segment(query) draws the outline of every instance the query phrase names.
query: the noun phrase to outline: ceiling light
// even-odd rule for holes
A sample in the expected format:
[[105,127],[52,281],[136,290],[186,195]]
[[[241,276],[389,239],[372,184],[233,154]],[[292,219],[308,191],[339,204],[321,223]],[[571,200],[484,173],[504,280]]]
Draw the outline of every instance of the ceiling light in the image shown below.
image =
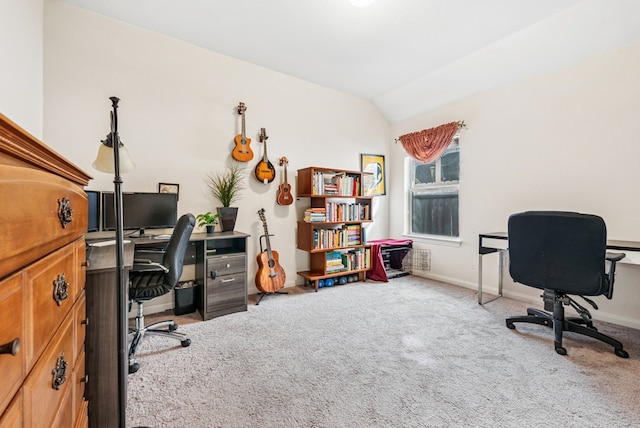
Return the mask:
[[353,6],[362,8],[370,6],[374,1],[375,0],[349,0],[349,1]]

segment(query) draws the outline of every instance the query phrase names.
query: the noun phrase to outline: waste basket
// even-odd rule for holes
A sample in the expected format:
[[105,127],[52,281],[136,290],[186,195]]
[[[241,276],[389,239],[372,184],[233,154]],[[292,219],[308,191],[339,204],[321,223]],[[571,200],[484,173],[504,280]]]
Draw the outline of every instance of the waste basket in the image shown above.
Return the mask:
[[175,298],[174,315],[183,315],[191,313],[197,309],[199,292],[199,285],[193,281],[182,281],[174,288]]

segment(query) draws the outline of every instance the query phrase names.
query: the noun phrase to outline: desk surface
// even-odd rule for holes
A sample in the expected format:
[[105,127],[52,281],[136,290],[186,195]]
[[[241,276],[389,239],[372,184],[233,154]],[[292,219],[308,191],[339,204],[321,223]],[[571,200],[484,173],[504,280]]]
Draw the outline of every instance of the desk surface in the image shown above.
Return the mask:
[[[622,251],[640,251],[640,241],[635,241],[617,240],[607,239],[607,249]],[[479,234],[480,243],[480,247],[483,247],[482,242],[482,238],[496,239],[507,240],[508,236],[507,232],[493,232],[489,233],[483,233]]]

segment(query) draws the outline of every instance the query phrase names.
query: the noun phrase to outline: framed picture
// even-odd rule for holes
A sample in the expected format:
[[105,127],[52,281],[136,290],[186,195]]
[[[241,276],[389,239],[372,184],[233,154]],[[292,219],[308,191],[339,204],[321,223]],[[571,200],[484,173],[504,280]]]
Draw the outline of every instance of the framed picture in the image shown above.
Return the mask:
[[363,192],[364,196],[377,196],[386,194],[386,185],[385,162],[384,155],[368,154],[360,154],[360,163],[361,171],[370,173],[372,174],[363,175]]
[[175,194],[177,195],[177,199],[179,199],[179,184],[171,183],[159,183],[158,186],[158,192],[161,193],[168,193]]

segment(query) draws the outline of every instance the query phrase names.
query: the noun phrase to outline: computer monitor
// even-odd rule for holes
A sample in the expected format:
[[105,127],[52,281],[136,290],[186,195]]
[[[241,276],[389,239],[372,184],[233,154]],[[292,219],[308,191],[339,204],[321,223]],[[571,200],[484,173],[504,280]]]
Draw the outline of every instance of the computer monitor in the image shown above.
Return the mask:
[[98,191],[86,190],[85,193],[87,194],[88,202],[88,232],[95,232],[99,231],[100,227],[100,192]]
[[[140,229],[140,235],[144,235],[144,229],[170,228],[175,227],[177,220],[177,194],[163,193],[123,193],[122,205],[123,207],[123,229],[128,230]],[[103,231],[115,230],[115,217],[114,196],[114,192],[102,192],[102,211]]]

